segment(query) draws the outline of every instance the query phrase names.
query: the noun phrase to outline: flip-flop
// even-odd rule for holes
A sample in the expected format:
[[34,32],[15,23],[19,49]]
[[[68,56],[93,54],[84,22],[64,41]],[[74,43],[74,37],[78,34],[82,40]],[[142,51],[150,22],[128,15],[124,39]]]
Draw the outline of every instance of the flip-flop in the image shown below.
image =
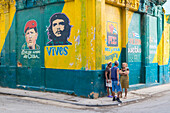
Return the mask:
[[111,97],[114,97],[110,95],[106,97],[113,98]]

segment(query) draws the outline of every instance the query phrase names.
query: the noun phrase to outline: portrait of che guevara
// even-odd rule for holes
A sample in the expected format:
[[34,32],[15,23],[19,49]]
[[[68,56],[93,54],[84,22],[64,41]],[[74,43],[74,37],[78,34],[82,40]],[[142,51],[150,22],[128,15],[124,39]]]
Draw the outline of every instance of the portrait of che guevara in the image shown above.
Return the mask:
[[72,45],[72,43],[68,41],[68,40],[70,36],[71,29],[72,25],[71,27],[69,19],[65,14],[61,13],[56,13],[52,15],[49,22],[50,22],[50,24],[47,30],[49,31],[47,33],[49,41],[47,44],[47,46],[58,45]]

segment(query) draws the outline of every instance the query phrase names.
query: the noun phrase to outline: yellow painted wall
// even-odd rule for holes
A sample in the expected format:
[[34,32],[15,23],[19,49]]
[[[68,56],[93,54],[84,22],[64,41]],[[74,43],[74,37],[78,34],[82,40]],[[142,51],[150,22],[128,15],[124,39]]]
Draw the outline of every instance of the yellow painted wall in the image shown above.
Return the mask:
[[4,45],[7,34],[12,24],[16,10],[15,6],[15,2],[16,4],[15,0],[9,0],[11,1],[5,0],[1,0],[0,3],[0,26],[1,24],[0,31],[0,54]]
[[70,36],[71,37],[67,40],[70,42],[72,42],[72,45],[58,46],[52,46],[55,47],[68,47],[68,55],[64,56],[57,55],[57,56],[48,55],[47,51],[45,51],[45,66],[46,68],[63,69],[76,69],[91,70],[95,70],[95,0],[84,0],[82,1],[78,0],[74,0],[76,1],[66,2],[65,1],[64,7],[62,11],[62,13],[66,14],[70,21],[70,25],[72,25]]
[[157,58],[158,56],[158,65],[168,65],[169,59],[169,24],[167,24],[166,20],[167,22],[167,18],[168,17],[164,16],[164,30],[162,34],[162,37],[158,46],[157,53],[155,56],[158,55]]
[[132,20],[132,17],[134,13],[133,11],[126,10],[124,7],[122,10],[122,47],[125,48],[126,48],[126,46],[128,43],[128,29]]
[[166,21],[166,14],[164,17],[164,29],[163,42],[163,65],[168,65],[169,61],[169,25]]
[[[104,60],[103,62],[104,64],[109,62],[109,61],[113,62],[119,59],[119,58],[121,51],[121,44],[122,46],[121,42],[122,34],[121,36],[122,32],[121,25],[122,25],[121,20],[121,8],[106,4],[105,7],[105,14],[106,12],[105,21],[105,27],[106,25],[104,32],[105,30],[105,38],[103,38],[104,45],[103,52],[104,52],[103,55],[103,60]],[[116,41],[114,41],[112,42],[108,41],[111,39],[109,37],[116,37],[117,34],[118,36],[118,42],[117,40],[116,42],[117,39],[112,39]],[[115,43],[115,47],[114,45]],[[108,38],[107,36],[108,35]],[[111,43],[113,44],[110,44]]]
[[[126,46],[128,42],[128,29],[130,24],[132,20],[132,17],[134,13],[133,11],[129,11],[124,8],[117,7],[109,4],[107,4],[112,2],[106,2],[105,7],[105,13],[104,17],[105,17],[104,23],[105,27],[104,32],[105,30],[105,35],[106,36],[102,37],[103,46],[104,44],[102,51],[103,51],[102,58],[102,63],[105,64],[109,62],[110,61],[114,62],[115,61],[119,59],[121,51],[122,48],[126,48]],[[116,47],[107,46],[107,32],[111,32],[109,30],[109,26],[112,24],[117,30],[118,34],[118,46]],[[115,57],[112,59],[107,59],[108,56],[113,57]],[[118,57],[116,58],[114,53],[118,54]]]

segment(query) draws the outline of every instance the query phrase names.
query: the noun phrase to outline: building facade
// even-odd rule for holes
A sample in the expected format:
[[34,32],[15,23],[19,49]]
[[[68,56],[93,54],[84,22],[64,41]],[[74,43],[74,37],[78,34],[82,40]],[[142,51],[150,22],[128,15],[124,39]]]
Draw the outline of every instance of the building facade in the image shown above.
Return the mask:
[[56,92],[62,92],[90,98],[97,98],[101,96],[105,96],[106,92],[104,80],[104,71],[106,66],[109,61],[113,62],[117,60],[121,63],[126,61],[130,70],[130,85],[135,85],[150,86],[154,84],[170,83],[169,74],[169,26],[166,21],[168,17],[164,15],[165,12],[162,6],[165,2],[164,0],[82,0],[4,0],[0,0],[0,48],[0,86],[5,87]]

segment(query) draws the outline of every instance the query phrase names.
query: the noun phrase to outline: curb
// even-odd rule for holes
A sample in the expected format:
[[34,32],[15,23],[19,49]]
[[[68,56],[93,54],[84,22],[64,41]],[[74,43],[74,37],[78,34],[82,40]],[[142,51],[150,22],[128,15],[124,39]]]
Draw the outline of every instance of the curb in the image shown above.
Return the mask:
[[143,99],[134,99],[128,100],[124,102],[120,103],[106,104],[101,105],[103,104],[90,105],[92,104],[81,104],[72,102],[59,100],[55,99],[51,99],[40,97],[33,96],[23,95],[18,94],[8,93],[0,92],[0,94],[5,95],[10,95],[20,97],[27,97],[36,99],[47,100],[58,102],[70,104],[75,105],[81,106],[94,107],[98,107],[113,106],[120,106],[121,105],[130,103],[142,100]]
[[[48,100],[56,102],[65,103],[79,106],[94,107],[99,107],[114,106],[119,106],[128,104],[133,103],[144,100],[145,99],[146,99],[150,98],[159,93],[161,92],[157,92],[149,95],[150,94],[143,94],[133,93],[131,94],[138,95],[139,97],[135,99],[131,99],[124,101],[121,103],[104,104],[95,104],[97,105],[93,104],[82,104],[68,101],[53,99],[46,98],[35,96],[24,95],[20,94],[12,93],[1,92],[0,90],[0,94],[5,95],[10,95],[20,97],[27,97],[31,98],[44,100]],[[167,90],[163,91],[165,92],[170,91],[169,89]]]

